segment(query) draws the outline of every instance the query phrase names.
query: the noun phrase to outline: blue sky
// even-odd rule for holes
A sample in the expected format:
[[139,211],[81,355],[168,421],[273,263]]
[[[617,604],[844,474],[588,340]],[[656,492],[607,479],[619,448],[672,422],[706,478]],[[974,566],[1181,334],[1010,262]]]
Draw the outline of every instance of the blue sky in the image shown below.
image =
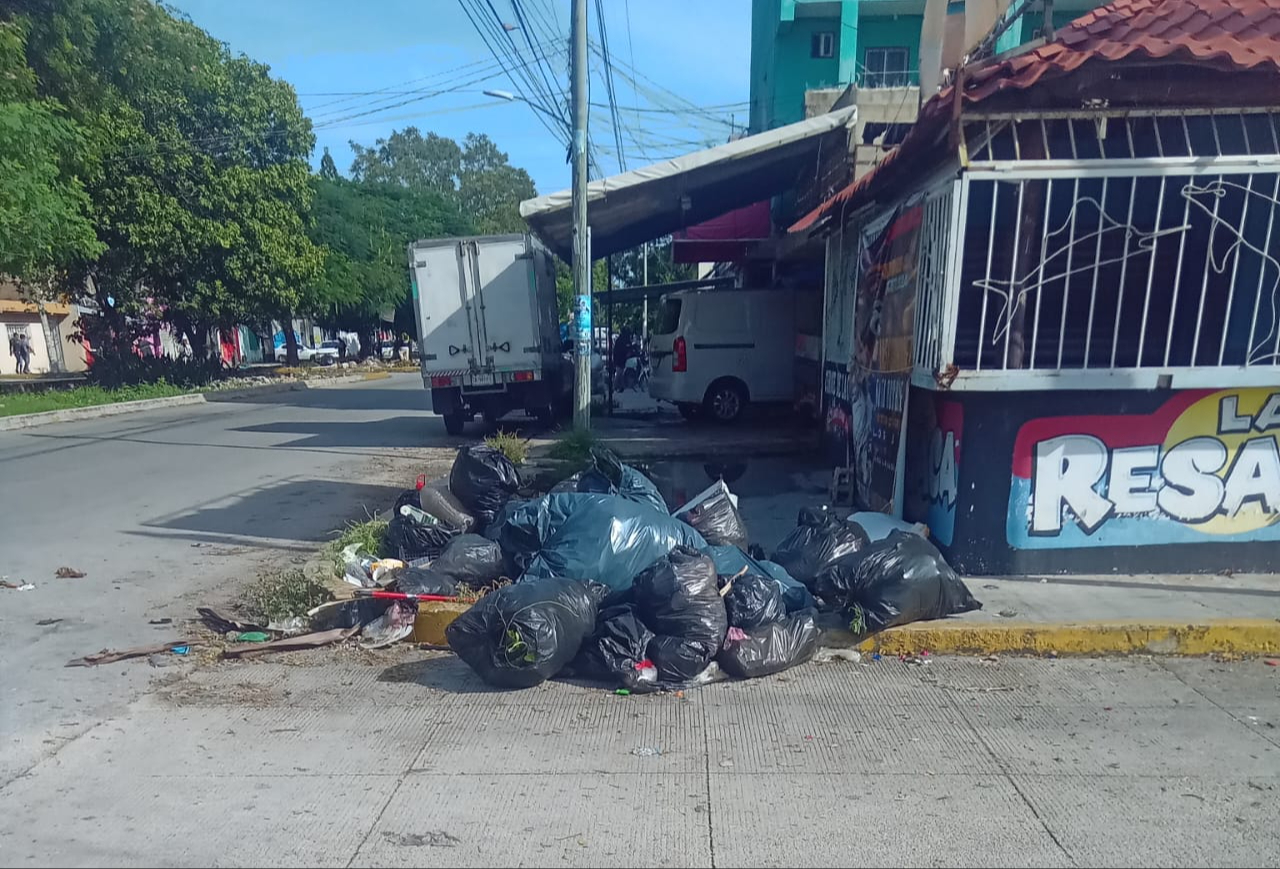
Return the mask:
[[[236,50],[272,66],[273,74],[292,82],[317,130],[316,164],[327,145],[344,174],[351,163],[350,139],[367,145],[406,125],[458,139],[471,131],[488,133],[513,161],[530,172],[540,193],[554,192],[570,184],[564,144],[553,137],[528,105],[485,97],[484,88],[526,94],[530,86],[504,76],[463,9],[462,0],[371,0],[365,4],[329,0],[169,0],[197,24]],[[749,82],[750,0],[602,0],[627,164],[631,168],[726,140],[734,120],[740,129],[746,125]],[[567,52],[569,0],[520,0],[535,41],[558,71],[551,84],[568,86],[563,52]],[[601,167],[608,174],[619,170],[609,109],[592,105],[592,141]],[[600,60],[593,57],[592,102],[606,105],[608,98]],[[491,0],[503,23],[517,24],[510,0]],[[598,41],[595,2],[588,2],[591,38]],[[529,57],[522,29],[510,35]],[[471,0],[466,5],[488,11],[489,0]],[[448,87],[462,90],[426,97],[422,94]],[[627,79],[627,69],[639,70],[637,86]]]

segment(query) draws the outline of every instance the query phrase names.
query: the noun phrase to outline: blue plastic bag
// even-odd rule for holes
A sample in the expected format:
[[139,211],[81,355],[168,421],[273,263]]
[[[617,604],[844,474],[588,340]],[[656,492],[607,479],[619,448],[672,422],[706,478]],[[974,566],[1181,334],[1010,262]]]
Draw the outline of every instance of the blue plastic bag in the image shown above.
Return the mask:
[[695,529],[651,506],[614,494],[554,493],[524,504],[507,513],[496,536],[512,574],[524,579],[559,577],[596,581],[618,591],[629,590],[636,576],[680,545],[702,550],[707,543]]

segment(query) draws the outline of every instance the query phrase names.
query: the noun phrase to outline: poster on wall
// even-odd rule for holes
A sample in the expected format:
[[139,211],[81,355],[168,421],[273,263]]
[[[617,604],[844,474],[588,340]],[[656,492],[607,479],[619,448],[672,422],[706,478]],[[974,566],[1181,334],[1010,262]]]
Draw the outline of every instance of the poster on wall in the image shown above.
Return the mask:
[[1280,541],[1280,390],[1265,388],[1179,391],[1152,414],[1058,417],[1030,420],[1020,428],[1015,443],[1007,526],[1007,542],[1016,549],[1080,548],[1103,546],[1135,546],[1193,542]]
[[915,305],[923,208],[922,199],[898,207],[883,226],[870,228],[864,235],[856,298],[854,343],[850,367],[850,423],[854,470],[859,497],[866,508],[901,516],[903,484],[902,465],[903,436],[913,356]]
[[909,408],[910,425],[906,467],[911,476],[907,482],[903,518],[913,522],[923,522],[929,527],[931,537],[944,547],[952,545],[954,537],[964,426],[964,409],[961,403],[944,398],[938,393],[927,390],[915,390],[911,396]]

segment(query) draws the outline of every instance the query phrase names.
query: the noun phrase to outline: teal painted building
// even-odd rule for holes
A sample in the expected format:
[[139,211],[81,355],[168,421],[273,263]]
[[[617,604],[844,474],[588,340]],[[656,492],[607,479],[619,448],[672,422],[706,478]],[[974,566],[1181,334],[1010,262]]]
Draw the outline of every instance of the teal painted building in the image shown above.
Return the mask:
[[[925,0],[752,0],[750,95],[750,131],[756,133],[804,119],[805,91],[857,84],[859,88],[905,87],[919,85],[919,47]],[[1006,51],[1035,37],[1043,24],[1043,9],[1037,2],[997,43],[998,50]],[[1053,14],[1055,27],[1063,25],[1100,3],[1095,0],[1056,0]],[[949,13],[963,12],[963,2],[951,2]]]

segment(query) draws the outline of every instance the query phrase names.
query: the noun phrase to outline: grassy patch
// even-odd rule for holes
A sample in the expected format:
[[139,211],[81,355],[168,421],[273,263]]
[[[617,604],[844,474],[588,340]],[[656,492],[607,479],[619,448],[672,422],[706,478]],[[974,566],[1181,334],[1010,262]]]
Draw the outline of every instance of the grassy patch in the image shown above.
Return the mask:
[[163,381],[155,383],[124,387],[110,390],[95,386],[85,386],[67,390],[54,390],[32,393],[12,393],[0,394],[0,416],[7,416],[103,405],[129,401],[168,397],[203,391],[197,388],[180,387]]
[[549,457],[560,461],[573,462],[585,466],[591,459],[591,448],[596,445],[596,438],[590,431],[574,430],[561,438],[550,448]]
[[335,575],[342,575],[344,568],[341,558],[342,550],[353,544],[359,544],[361,553],[377,558],[382,555],[388,524],[386,520],[370,519],[362,522],[350,522],[339,537],[328,545],[328,553],[333,564]]
[[514,464],[518,466],[525,463],[528,453],[528,442],[517,435],[500,429],[498,432],[485,438],[485,444],[501,453]]
[[277,572],[264,573],[242,593],[241,603],[253,619],[269,622],[304,615],[311,609],[331,599],[332,595],[323,585],[308,577],[300,570],[295,569]]

